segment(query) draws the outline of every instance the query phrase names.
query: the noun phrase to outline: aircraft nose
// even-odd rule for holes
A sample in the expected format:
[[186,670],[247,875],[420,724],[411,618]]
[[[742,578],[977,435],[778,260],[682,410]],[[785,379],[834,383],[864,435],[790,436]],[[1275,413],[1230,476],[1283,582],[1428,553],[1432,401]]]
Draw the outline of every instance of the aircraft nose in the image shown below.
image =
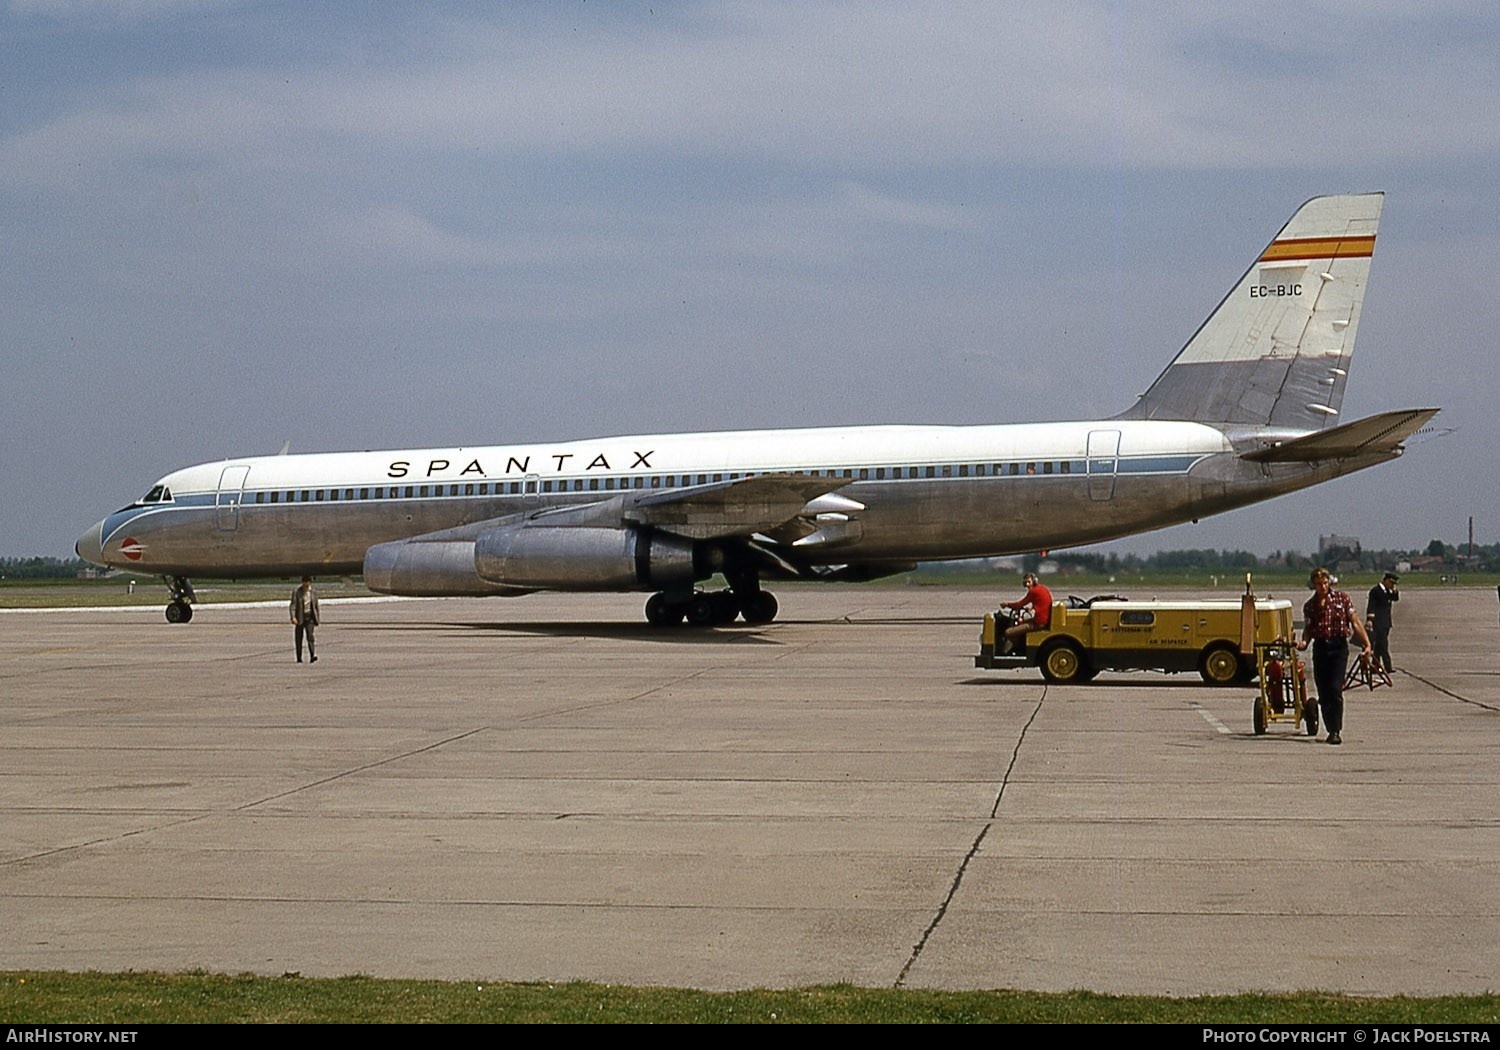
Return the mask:
[[105,562],[102,553],[102,533],[103,521],[101,520],[85,532],[79,539],[75,545],[75,551],[80,558],[95,565],[104,566]]

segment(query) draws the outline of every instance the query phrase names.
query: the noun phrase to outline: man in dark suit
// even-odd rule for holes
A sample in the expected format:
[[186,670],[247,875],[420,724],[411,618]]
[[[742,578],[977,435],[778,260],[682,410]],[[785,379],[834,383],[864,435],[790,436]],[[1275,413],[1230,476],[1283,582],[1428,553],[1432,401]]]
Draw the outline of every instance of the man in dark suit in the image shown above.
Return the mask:
[[290,604],[290,618],[294,628],[294,640],[297,662],[302,662],[303,639],[305,634],[310,662],[318,662],[315,647],[315,629],[319,622],[319,609],[317,596],[312,588],[310,577],[304,576],[299,587],[293,591]]
[[1399,577],[1393,572],[1386,572],[1380,582],[1370,590],[1367,600],[1366,625],[1373,642],[1374,656],[1380,662],[1387,674],[1393,669],[1389,648],[1389,636],[1392,625],[1392,604],[1399,601],[1398,584]]

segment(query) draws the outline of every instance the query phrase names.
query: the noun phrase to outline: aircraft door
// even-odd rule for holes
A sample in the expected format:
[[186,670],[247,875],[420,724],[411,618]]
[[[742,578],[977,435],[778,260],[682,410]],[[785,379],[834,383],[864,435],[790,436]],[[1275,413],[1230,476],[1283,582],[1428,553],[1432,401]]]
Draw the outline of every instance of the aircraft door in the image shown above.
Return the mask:
[[239,523],[239,511],[243,496],[244,485],[250,468],[248,465],[230,465],[222,471],[216,496],[217,527],[222,531],[235,531]]
[[539,502],[539,474],[528,474],[523,477],[522,489],[524,506],[536,506]]
[[1087,469],[1089,498],[1094,501],[1107,501],[1112,500],[1115,490],[1121,432],[1117,430],[1090,431],[1087,440]]

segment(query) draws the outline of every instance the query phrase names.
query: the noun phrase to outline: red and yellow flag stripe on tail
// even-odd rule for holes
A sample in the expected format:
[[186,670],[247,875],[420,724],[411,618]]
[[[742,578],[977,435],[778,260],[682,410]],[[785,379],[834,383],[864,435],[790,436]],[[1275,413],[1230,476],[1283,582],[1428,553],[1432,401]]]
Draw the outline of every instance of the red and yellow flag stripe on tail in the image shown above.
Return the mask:
[[1272,243],[1259,258],[1259,262],[1317,259],[1368,258],[1372,256],[1376,238],[1373,234],[1364,236],[1303,238],[1280,240]]

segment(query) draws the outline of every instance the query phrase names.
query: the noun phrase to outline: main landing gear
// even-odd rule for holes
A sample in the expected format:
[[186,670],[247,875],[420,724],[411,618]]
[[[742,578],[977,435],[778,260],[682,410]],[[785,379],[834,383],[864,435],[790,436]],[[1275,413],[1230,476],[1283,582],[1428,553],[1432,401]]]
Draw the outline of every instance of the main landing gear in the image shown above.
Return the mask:
[[703,627],[729,624],[738,618],[751,625],[771,623],[777,614],[779,606],[774,594],[760,589],[758,579],[753,573],[730,574],[730,589],[714,591],[662,591],[651,596],[646,602],[645,613],[647,621],[657,627],[675,626],[685,621],[690,625]]
[[165,615],[166,621],[173,624],[186,623],[192,619],[193,613],[192,603],[197,600],[191,584],[187,578],[179,576],[165,577],[171,594],[171,602],[166,606]]

